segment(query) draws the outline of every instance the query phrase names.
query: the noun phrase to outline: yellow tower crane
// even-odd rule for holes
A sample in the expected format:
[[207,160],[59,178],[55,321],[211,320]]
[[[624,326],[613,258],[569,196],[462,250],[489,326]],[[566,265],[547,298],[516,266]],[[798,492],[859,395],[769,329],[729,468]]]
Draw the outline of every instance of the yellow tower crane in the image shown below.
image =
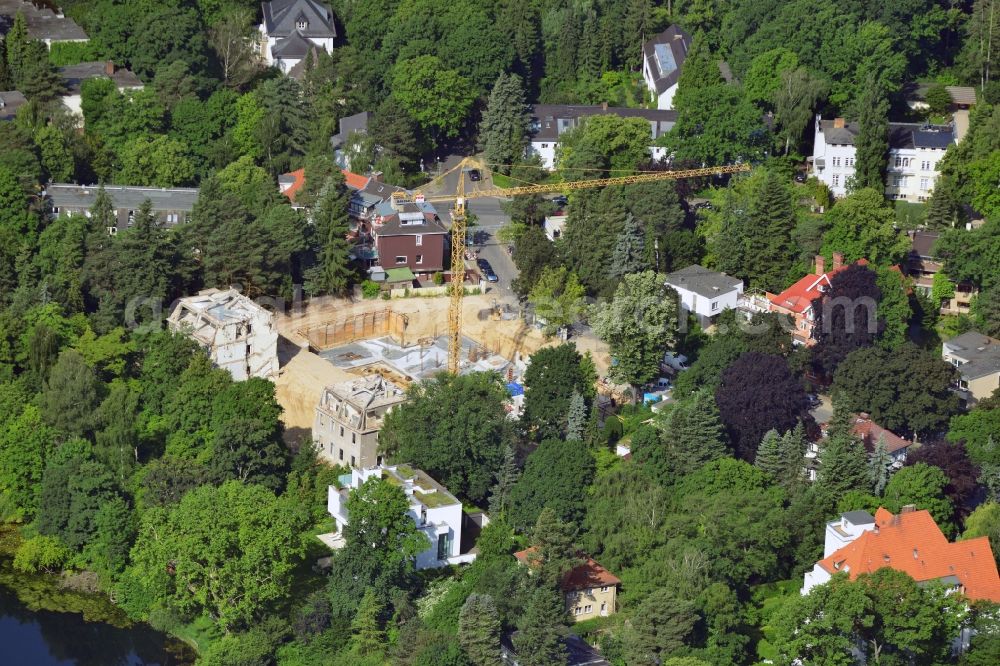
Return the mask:
[[451,296],[448,317],[449,353],[449,372],[458,374],[461,343],[462,315],[462,305],[464,293],[466,232],[467,228],[466,201],[476,198],[507,198],[519,195],[540,194],[669,180],[674,180],[744,172],[751,170],[749,164],[742,164],[681,170],[645,172],[623,176],[504,188],[488,188],[466,191],[465,172],[471,168],[484,169],[483,164],[468,156],[446,173],[458,171],[458,184],[454,195],[442,195],[426,196],[419,191],[393,193],[392,198],[394,206],[410,203],[431,202],[448,202],[453,200],[451,236]]

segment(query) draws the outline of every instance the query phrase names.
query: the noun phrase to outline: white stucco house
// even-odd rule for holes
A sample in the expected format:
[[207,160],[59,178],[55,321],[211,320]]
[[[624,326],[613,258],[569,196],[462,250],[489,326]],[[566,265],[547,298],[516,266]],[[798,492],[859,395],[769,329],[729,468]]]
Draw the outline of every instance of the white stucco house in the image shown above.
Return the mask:
[[[922,203],[930,198],[938,175],[938,165],[949,146],[957,141],[952,125],[933,125],[917,123],[889,123],[889,149],[887,182],[885,193],[888,198]],[[823,120],[818,114],[815,120],[813,156],[809,158],[811,165],[811,174],[827,185],[836,198],[846,196],[849,180],[854,176],[856,155],[855,140],[859,132],[859,124],[847,122],[842,118]]]
[[550,105],[540,104],[531,106],[530,133],[530,142],[526,151],[528,157],[536,155],[540,157],[543,166],[550,171],[556,167],[559,138],[563,133],[580,125],[589,117],[600,115],[614,115],[624,118],[644,118],[650,125],[650,154],[655,161],[667,155],[665,149],[654,145],[656,139],[670,131],[676,122],[677,114],[673,110],[639,109],[619,107],[609,107],[606,103],[598,106],[566,105]]
[[351,474],[341,477],[341,487],[330,486],[328,490],[328,510],[337,524],[338,532],[342,534],[350,519],[347,507],[348,494],[373,477],[379,477],[402,488],[408,498],[410,506],[408,514],[418,528],[428,539],[431,545],[428,549],[416,556],[415,565],[417,569],[437,568],[449,565],[471,563],[477,555],[473,551],[474,537],[467,533],[463,544],[463,528],[471,532],[489,523],[485,514],[480,514],[482,523],[477,525],[472,517],[464,514],[461,502],[444,487],[420,469],[404,464],[393,465],[384,465],[363,469],[352,469]]
[[666,284],[677,292],[682,311],[695,314],[703,324],[710,323],[712,319],[725,310],[737,308],[744,288],[743,281],[720,272],[712,271],[700,265],[693,265],[666,275]]
[[114,61],[104,61],[86,62],[62,67],[58,70],[64,85],[64,93],[61,99],[64,106],[78,118],[79,126],[83,127],[82,100],[82,87],[85,81],[98,78],[106,78],[111,80],[120,93],[142,90],[145,86],[141,79],[133,72],[127,68],[116,66]]
[[259,50],[262,58],[268,66],[274,66],[286,74],[306,58],[307,54],[314,49],[322,49],[332,54],[335,39],[337,35],[332,11],[329,7],[314,0],[273,0],[262,4],[263,21],[259,26]]
[[230,372],[234,380],[241,381],[254,377],[272,379],[277,378],[279,367],[277,348],[278,333],[273,314],[234,289],[223,290],[207,289],[194,296],[180,299],[167,319],[170,330],[186,335],[207,351],[214,365]]
[[643,44],[643,78],[650,95],[650,100],[656,103],[656,109],[673,109],[672,101],[677,89],[681,69],[691,42],[691,37],[677,25],[673,25]]

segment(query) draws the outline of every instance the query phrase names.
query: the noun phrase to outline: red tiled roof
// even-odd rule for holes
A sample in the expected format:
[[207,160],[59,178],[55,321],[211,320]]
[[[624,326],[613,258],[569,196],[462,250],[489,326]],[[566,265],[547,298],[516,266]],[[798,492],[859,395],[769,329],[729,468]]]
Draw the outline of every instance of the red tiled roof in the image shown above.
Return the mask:
[[874,450],[880,438],[884,439],[888,452],[891,453],[910,446],[912,442],[904,439],[877,424],[866,414],[855,415],[855,422],[852,428],[852,432],[863,441],[869,452]]
[[987,536],[950,543],[927,511],[905,511],[896,516],[884,508],[879,508],[875,515],[876,530],[865,532],[852,542],[818,562],[830,574],[846,570],[852,580],[862,573],[871,573],[883,567],[889,567],[906,573],[919,583],[949,577],[955,577],[964,589],[965,596],[972,601],[984,599],[1000,603],[1000,577]]
[[366,176],[356,174],[345,169],[341,169],[342,173],[344,176],[346,186],[352,189],[363,189],[367,184],[370,179]]
[[[832,277],[852,264],[845,264],[823,274],[811,274],[802,278],[780,294],[769,296],[770,302],[775,306],[800,314],[809,309],[813,300],[822,294],[821,285],[829,286]],[[867,259],[861,259],[854,263],[860,265],[868,265]]]
[[[591,558],[587,557],[585,562],[572,569],[564,578],[562,586],[564,592],[607,586],[616,586],[622,583],[619,579]],[[531,555],[537,551],[534,547],[513,553],[515,557],[521,564],[527,565],[533,561]]]
[[290,201],[294,202],[297,194],[303,187],[305,183],[304,167],[294,171],[281,175],[292,177],[293,181],[291,185],[285,190],[283,192],[289,199]]

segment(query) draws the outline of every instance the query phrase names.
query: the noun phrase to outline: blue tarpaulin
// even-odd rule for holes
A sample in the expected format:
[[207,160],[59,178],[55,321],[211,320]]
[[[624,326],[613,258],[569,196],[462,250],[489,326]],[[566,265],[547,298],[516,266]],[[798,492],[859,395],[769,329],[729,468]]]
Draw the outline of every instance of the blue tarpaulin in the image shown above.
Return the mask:
[[512,397],[518,396],[524,394],[524,390],[523,386],[515,382],[511,382],[506,385],[508,392]]

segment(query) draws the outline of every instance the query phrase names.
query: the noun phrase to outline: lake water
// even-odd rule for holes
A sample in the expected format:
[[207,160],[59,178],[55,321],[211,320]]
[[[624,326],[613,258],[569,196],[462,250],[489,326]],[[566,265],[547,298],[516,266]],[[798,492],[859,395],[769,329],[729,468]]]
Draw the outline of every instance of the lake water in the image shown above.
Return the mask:
[[0,586],[0,663],[4,666],[186,666],[192,663],[187,650],[176,641],[146,625],[136,625],[126,629],[99,622],[85,622],[80,614],[28,610],[9,589]]

